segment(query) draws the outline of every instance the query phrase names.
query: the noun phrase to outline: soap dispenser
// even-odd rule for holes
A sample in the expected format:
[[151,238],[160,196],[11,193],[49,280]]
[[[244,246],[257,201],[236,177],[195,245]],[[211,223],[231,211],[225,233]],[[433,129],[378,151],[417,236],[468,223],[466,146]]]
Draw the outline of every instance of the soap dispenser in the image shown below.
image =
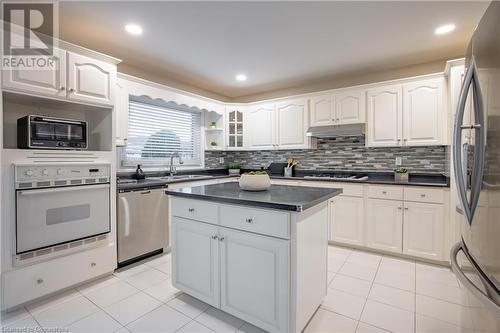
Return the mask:
[[135,178],[139,180],[140,179],[145,179],[145,174],[141,168],[141,166],[142,165],[138,164],[135,172]]

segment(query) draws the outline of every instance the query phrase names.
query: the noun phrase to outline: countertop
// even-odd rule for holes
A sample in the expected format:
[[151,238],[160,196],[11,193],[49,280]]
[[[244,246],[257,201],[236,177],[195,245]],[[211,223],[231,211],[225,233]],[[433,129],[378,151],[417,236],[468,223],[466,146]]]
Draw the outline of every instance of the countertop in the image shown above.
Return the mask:
[[133,190],[148,189],[152,188],[165,186],[169,184],[188,182],[205,180],[225,178],[232,177],[236,177],[226,174],[222,174],[218,175],[202,175],[205,177],[198,177],[190,179],[161,179],[157,177],[146,177],[145,179],[137,180],[136,182],[128,183],[117,183],[117,190],[120,191]]
[[272,185],[268,190],[256,192],[241,190],[238,183],[234,182],[200,186],[190,188],[172,189],[166,189],[165,193],[170,195],[193,199],[248,206],[275,209],[296,212],[301,212],[342,193],[342,189],[336,188],[324,188],[293,186],[279,185]]

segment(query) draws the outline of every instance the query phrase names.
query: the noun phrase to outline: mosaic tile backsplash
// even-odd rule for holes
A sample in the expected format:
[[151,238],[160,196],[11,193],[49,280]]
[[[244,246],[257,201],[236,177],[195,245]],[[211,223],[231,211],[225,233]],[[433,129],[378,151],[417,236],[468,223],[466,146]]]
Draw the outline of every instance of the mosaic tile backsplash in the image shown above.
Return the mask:
[[[448,174],[447,151],[447,146],[398,147],[365,147],[365,137],[344,137],[336,138],[318,139],[317,149],[299,150],[290,150],[240,151],[205,151],[205,167],[210,169],[223,168],[230,162],[240,162],[243,169],[258,169],[262,167],[266,168],[271,162],[286,162],[287,158],[292,157],[299,161],[296,169],[305,170],[354,171],[358,170],[371,171],[392,171],[395,165],[395,157],[401,156],[403,165],[408,166],[410,173],[435,173]],[[219,163],[220,156],[224,158],[224,163]]]

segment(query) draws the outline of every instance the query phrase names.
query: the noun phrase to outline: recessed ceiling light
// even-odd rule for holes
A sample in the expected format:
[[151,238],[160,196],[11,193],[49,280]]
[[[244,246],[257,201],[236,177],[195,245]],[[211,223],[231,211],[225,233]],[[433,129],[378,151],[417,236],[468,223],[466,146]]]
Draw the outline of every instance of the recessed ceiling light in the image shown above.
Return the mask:
[[133,35],[141,35],[143,31],[143,30],[139,25],[135,24],[128,24],[125,26],[125,30],[129,33]]
[[456,26],[453,24],[447,24],[439,27],[435,30],[435,34],[438,35],[446,34],[455,30]]
[[247,76],[244,74],[237,74],[235,78],[236,80],[242,82],[240,81],[245,81],[247,80]]

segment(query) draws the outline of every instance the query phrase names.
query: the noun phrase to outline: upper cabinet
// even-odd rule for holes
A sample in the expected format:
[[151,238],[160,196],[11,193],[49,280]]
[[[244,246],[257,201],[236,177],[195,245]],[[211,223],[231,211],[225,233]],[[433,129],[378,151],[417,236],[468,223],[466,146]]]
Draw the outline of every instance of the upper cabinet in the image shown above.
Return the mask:
[[226,106],[226,148],[233,150],[243,149],[246,144],[246,140],[244,140],[245,128],[245,114],[242,106]]
[[325,95],[315,96],[311,98],[311,126],[322,126],[333,125],[335,119],[334,98],[332,94]]
[[38,95],[45,97],[49,97],[103,105],[113,106],[113,93],[116,77],[116,59],[111,62],[107,62],[95,59],[91,57],[60,49],[55,49],[53,59],[54,66],[52,68],[43,70],[25,70],[16,68],[3,71],[3,88],[7,90]]
[[363,90],[348,90],[332,94],[328,94],[311,97],[311,126],[321,126],[365,123],[365,94]]
[[276,149],[275,137],[276,127],[275,104],[262,104],[253,106],[248,110],[246,118],[248,126],[246,133],[247,140],[249,149]]

